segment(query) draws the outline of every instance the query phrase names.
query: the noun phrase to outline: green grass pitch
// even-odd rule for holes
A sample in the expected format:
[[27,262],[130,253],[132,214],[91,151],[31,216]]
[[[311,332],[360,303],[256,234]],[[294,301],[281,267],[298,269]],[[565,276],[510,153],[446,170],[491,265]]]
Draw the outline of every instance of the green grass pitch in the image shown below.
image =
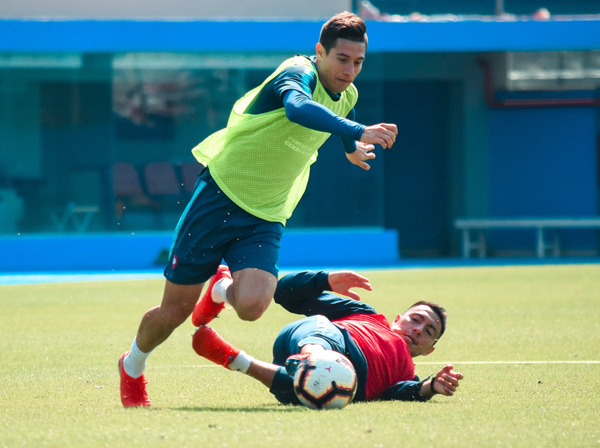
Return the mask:
[[[340,411],[311,411],[303,407],[280,406],[262,385],[246,376],[217,367],[196,356],[190,346],[193,329],[188,319],[149,359],[147,372],[152,409],[123,409],[119,401],[117,359],[130,346],[142,314],[161,300],[163,280],[148,280],[0,286],[0,447],[227,447],[301,446],[428,447],[600,447],[600,265],[548,266],[458,268],[363,271],[371,280],[375,290],[361,297],[391,319],[415,301],[425,299],[442,303],[449,311],[448,330],[431,356],[416,358],[418,375],[427,376],[451,361],[466,377],[454,397],[435,396],[429,403],[376,402],[351,405]],[[270,360],[271,343],[282,326],[296,318],[273,304],[259,322],[241,322],[230,309],[212,325],[234,344],[260,359]]]

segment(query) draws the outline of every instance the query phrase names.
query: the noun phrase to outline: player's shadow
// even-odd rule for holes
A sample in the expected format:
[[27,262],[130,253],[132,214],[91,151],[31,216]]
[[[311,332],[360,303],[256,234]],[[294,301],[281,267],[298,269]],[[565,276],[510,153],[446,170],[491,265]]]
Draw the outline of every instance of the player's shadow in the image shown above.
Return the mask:
[[300,406],[295,406],[291,405],[289,406],[279,405],[266,404],[252,407],[226,406],[191,406],[171,408],[166,408],[172,411],[189,412],[247,412],[251,413],[268,412],[304,412],[307,408]]

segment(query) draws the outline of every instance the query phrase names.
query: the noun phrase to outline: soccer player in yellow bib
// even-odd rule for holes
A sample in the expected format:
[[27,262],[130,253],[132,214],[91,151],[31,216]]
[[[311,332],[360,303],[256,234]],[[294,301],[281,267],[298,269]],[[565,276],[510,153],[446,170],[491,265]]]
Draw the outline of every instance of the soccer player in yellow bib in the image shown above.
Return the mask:
[[[279,247],[283,228],[305,190],[311,165],[316,159],[318,150],[332,133],[341,137],[349,161],[366,170],[370,168],[367,162],[375,157],[374,143],[390,149],[397,136],[397,125],[384,123],[368,126],[354,122],[354,108],[359,94],[352,82],[362,69],[368,42],[365,22],[355,15],[347,12],[334,16],[322,28],[314,57],[297,56],[284,61],[263,83],[235,103],[226,128],[210,136],[192,150],[193,154],[205,168],[201,171],[192,196],[177,226],[168,264],[165,270],[166,283],[161,304],[145,312],[130,351],[124,352],[119,361],[122,403],[125,407],[150,406],[144,373],[147,356],[191,315],[194,326],[206,325],[229,303],[241,319],[251,321],[259,319],[270,303],[277,285]],[[211,279],[203,298],[198,302],[204,283]],[[230,269],[218,269],[223,259]]]

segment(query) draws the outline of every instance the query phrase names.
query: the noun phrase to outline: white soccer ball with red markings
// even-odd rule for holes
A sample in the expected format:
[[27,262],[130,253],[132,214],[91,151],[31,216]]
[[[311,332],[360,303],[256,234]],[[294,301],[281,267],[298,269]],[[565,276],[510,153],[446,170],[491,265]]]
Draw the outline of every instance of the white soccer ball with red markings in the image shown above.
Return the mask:
[[355,370],[348,358],[337,352],[329,350],[325,350],[311,354],[301,362],[294,375],[294,391],[302,404],[312,409],[341,409],[350,403],[354,397],[357,389],[357,379]]

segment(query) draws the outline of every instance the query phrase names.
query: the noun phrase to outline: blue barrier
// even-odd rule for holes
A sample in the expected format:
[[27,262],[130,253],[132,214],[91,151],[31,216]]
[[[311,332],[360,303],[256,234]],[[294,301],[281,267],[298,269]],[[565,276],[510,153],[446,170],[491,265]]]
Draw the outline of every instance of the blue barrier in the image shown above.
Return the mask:
[[[172,232],[143,232],[132,234],[45,235],[10,237],[0,239],[0,272],[95,271],[119,271],[152,270],[160,269],[166,263],[164,251],[171,247]],[[379,266],[397,263],[399,259],[397,234],[394,230],[373,229],[343,230],[334,229],[330,230],[300,231],[288,231],[283,238],[279,264],[282,269],[305,266]]]
[[335,229],[333,230],[296,231],[287,231],[283,236],[279,263],[281,268],[305,266],[336,266],[340,267],[359,266],[378,266],[395,264],[399,261],[398,242],[398,235],[396,230],[380,229],[359,229],[345,230]]
[[[299,21],[167,21],[119,20],[0,20],[0,51],[5,52],[165,52],[260,52],[264,51],[299,52],[312,52],[323,22]],[[456,52],[588,50],[600,48],[600,20],[560,20],[538,21],[534,20],[488,21],[465,20],[456,22],[368,22],[369,52]]]

